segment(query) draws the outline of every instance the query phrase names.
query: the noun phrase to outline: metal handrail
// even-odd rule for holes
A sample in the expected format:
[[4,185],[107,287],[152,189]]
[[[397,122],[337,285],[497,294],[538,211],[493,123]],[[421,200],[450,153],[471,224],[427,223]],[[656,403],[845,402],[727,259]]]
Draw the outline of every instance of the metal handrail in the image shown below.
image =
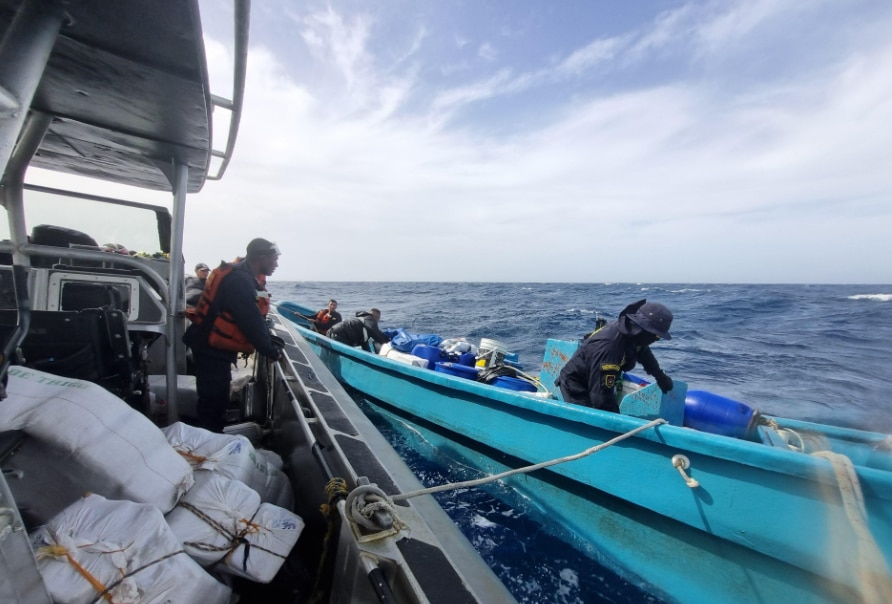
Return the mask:
[[250,21],[250,0],[234,0],[234,48],[233,79],[233,93],[231,101],[215,95],[211,95],[211,100],[214,106],[230,110],[231,114],[225,151],[211,150],[211,156],[223,159],[216,174],[207,176],[207,180],[220,180],[225,172],[231,159],[235,145],[241,120],[246,82],[247,58]]

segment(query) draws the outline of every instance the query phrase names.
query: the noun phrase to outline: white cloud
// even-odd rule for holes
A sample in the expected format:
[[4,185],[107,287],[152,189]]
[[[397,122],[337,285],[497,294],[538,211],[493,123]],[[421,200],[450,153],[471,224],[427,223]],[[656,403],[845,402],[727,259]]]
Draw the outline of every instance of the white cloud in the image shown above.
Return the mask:
[[587,72],[594,67],[607,64],[614,58],[619,47],[625,45],[624,41],[619,38],[611,38],[607,39],[598,39],[572,53],[557,66],[557,71],[563,75],[576,76],[583,72]]
[[[887,10],[866,29],[847,24],[821,55],[786,71],[772,61],[770,77],[738,79],[727,68],[733,58],[755,74],[764,56],[749,49],[777,48],[760,37],[780,31],[800,7],[763,2],[692,4],[650,18],[623,32],[595,36],[559,59],[514,61],[507,46],[500,47],[497,66],[461,66],[457,54],[431,55],[438,29],[407,17],[408,32],[397,46],[382,44],[380,16],[340,15],[333,7],[300,19],[303,61],[256,37],[252,46],[245,116],[234,159],[225,180],[208,184],[187,209],[186,265],[235,256],[254,235],[275,239],[285,251],[276,278],[308,280],[803,281],[892,281],[892,273],[877,260],[892,255],[890,208],[892,140],[892,45],[883,34],[892,19]],[[225,60],[225,50],[211,42],[212,69]],[[462,48],[470,39],[446,32],[446,46]],[[796,59],[809,50],[788,47]],[[424,80],[428,72],[445,79]]]
[[491,43],[487,42],[478,47],[478,56],[486,61],[491,62],[495,62],[498,58],[498,53],[494,46]]

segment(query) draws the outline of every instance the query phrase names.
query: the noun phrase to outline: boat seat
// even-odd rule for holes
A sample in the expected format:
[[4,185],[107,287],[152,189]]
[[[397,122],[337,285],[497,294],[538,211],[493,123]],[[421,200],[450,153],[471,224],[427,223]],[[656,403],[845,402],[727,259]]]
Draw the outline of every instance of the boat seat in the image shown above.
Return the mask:
[[[120,397],[139,410],[144,412],[139,401],[142,388],[138,386],[138,360],[133,357],[128,331],[127,317],[121,310],[94,308],[78,311],[32,311],[29,331],[20,346],[21,358],[16,361],[27,367],[65,377],[94,382]],[[2,310],[0,314],[0,327],[6,337],[15,328],[17,317],[15,311]]]
[[[76,247],[99,250],[101,249],[95,239],[78,230],[52,225],[42,224],[33,227],[30,238],[30,243],[40,245],[65,248]],[[43,256],[36,256],[31,259],[32,266],[40,268],[50,268],[55,264],[62,262],[62,259]],[[95,263],[80,262],[84,266],[99,266]]]

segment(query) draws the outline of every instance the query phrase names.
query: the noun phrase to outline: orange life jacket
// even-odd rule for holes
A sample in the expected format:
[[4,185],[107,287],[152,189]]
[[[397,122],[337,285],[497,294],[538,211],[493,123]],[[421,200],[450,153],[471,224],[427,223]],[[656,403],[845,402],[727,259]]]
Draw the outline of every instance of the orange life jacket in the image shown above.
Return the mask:
[[[227,310],[214,314],[208,333],[208,343],[211,347],[223,350],[248,353],[253,353],[255,349],[238,326],[233,317]],[[192,322],[200,326],[211,316],[214,301],[221,283],[235,268],[234,264],[222,263],[219,267],[213,269],[208,277],[202,294],[196,306],[186,314]],[[265,279],[262,280],[260,290],[257,290],[257,305],[264,318],[268,312],[270,304],[270,298],[265,286]]]

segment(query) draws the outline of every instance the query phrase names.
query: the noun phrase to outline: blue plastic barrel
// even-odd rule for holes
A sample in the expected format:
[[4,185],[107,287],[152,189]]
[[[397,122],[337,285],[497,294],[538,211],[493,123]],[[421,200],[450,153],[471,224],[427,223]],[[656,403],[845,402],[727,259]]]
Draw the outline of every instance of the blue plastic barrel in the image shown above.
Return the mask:
[[439,347],[422,344],[415,345],[411,352],[412,355],[424,359],[428,361],[427,366],[430,369],[434,369],[436,363],[442,360],[441,351]]
[[512,390],[519,391],[535,392],[537,389],[535,385],[528,381],[523,379],[507,376],[498,376],[490,382],[491,385]]
[[754,409],[743,403],[710,392],[697,390],[688,390],[685,400],[684,426],[706,432],[739,438],[747,438],[755,426],[759,414]]
[[455,363],[447,362],[437,362],[435,365],[435,371],[467,379],[476,380],[478,373],[476,367],[470,367]]
[[467,366],[474,366],[476,361],[476,357],[475,353],[471,352],[466,352],[459,355],[458,362],[459,364]]

